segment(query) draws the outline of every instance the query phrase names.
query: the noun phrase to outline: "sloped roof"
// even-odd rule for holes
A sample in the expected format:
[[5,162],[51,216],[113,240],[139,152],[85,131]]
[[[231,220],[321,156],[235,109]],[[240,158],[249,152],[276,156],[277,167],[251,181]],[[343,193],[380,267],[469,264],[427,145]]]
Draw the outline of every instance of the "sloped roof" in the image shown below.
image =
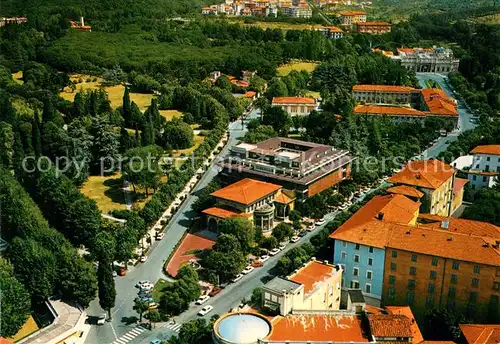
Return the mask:
[[412,342],[415,343],[419,343],[423,341],[423,337],[413,314],[410,307],[408,306],[385,306],[386,310],[391,314],[398,314],[403,315],[410,319],[411,323],[411,330],[413,339]]
[[473,154],[481,154],[496,155],[500,155],[500,145],[481,145],[476,147],[470,152]]
[[472,324],[459,324],[460,328],[464,336],[469,344],[496,344],[500,343],[500,325],[494,325]]
[[383,21],[368,21],[364,22],[358,22],[357,25],[362,26],[391,26],[391,24],[387,22]]
[[459,178],[455,178],[454,184],[453,186],[453,190],[454,194],[456,194],[461,191],[468,182],[469,182],[468,179]]
[[400,314],[391,315],[377,314],[368,315],[368,319],[372,335],[376,337],[412,337],[411,324],[411,320],[407,316]]
[[344,16],[352,16],[361,15],[365,15],[368,14],[364,11],[343,11],[339,13],[341,14],[339,15]]
[[304,285],[304,294],[306,295],[310,293],[315,290],[317,285],[320,285],[323,280],[325,280],[335,274],[337,271],[335,267],[331,265],[322,263],[318,261],[311,261],[306,264],[307,265],[292,275],[288,276],[288,280]]
[[427,214],[420,214],[418,219],[423,227],[437,229],[443,229],[442,226],[443,221],[448,221],[448,226],[447,231],[455,233],[459,233],[467,235],[472,235],[482,237],[487,237],[500,239],[500,227],[497,226],[490,223],[457,218],[442,217],[442,216]]
[[397,185],[399,186],[394,186],[387,189],[387,192],[395,194],[398,194],[411,197],[422,198],[425,194],[413,187],[405,185]]
[[424,112],[411,108],[407,107],[393,106],[371,105],[361,105],[363,104],[355,106],[354,111],[355,114],[377,115],[410,116],[427,116]]
[[316,102],[314,98],[306,97],[274,97],[272,101],[272,104],[316,104]]
[[264,197],[277,191],[282,188],[281,186],[248,178],[246,178],[216,191],[211,194],[214,197],[224,199],[246,205],[251,204]]
[[402,171],[394,175],[387,180],[391,183],[402,184],[422,187],[430,189],[436,189],[449,179],[457,171],[448,164],[436,159],[428,159],[430,160],[411,161],[406,165]]
[[228,210],[221,208],[216,207],[212,207],[202,211],[202,213],[220,218],[226,219],[240,215],[239,213]]
[[281,204],[288,204],[294,200],[286,195],[282,192],[276,197],[274,201]]
[[406,86],[384,85],[374,85],[361,84],[357,85],[354,85],[352,89],[354,90],[352,91],[369,91],[376,92],[374,91],[383,92],[400,92],[405,93],[418,90],[414,88]]
[[443,90],[439,89],[434,89],[428,88],[426,89],[422,89],[421,93],[427,106],[429,109],[429,113],[436,115],[441,115],[458,116],[458,112],[454,100],[447,95]]

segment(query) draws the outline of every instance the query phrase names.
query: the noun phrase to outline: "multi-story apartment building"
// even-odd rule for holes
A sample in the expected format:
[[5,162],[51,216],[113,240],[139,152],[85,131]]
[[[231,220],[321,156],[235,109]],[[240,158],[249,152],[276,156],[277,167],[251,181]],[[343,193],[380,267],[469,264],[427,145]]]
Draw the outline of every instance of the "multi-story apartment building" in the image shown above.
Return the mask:
[[448,73],[458,70],[459,63],[459,59],[455,58],[451,49],[438,47],[436,48],[427,49],[421,48],[401,48],[397,49],[398,55],[391,56],[391,58],[400,61],[401,65],[416,72]]
[[362,22],[366,22],[367,14],[366,12],[362,11],[344,11],[339,13],[340,18],[342,25],[347,26],[351,26],[358,23]]
[[483,145],[475,147],[471,152],[472,156],[472,164],[467,172],[468,174],[468,179],[471,184],[472,191],[487,187],[493,187],[497,182],[500,175],[500,145]]
[[231,148],[228,156],[218,164],[222,169],[221,175],[229,179],[238,180],[244,178],[251,178],[281,185],[286,194],[301,201],[335,185],[341,181],[350,177],[351,165],[354,159],[348,151],[336,149],[330,146],[286,138],[276,137],[254,144],[241,143]]
[[359,22],[356,24],[356,28],[358,33],[377,34],[382,34],[391,32],[391,24],[387,22],[381,21],[367,21],[365,22]]
[[279,106],[288,113],[291,117],[298,116],[304,116],[308,115],[313,111],[318,109],[318,105],[315,99],[310,97],[274,97],[272,101],[272,106]]
[[[411,200],[404,196],[391,194],[383,196],[377,196],[372,199],[362,208],[333,233],[329,236],[334,240],[334,263],[342,266],[344,270],[342,284],[343,291],[351,289],[361,289],[363,295],[374,303],[380,303],[382,296],[385,255],[385,243],[386,237],[377,233],[377,228],[383,228],[387,222],[396,222],[408,224],[415,224],[418,216],[420,203]],[[367,227],[373,231],[367,232]],[[357,239],[363,237],[362,242]]]
[[405,86],[383,85],[367,85],[362,84],[358,85],[353,85],[352,92],[354,98],[358,103],[369,104],[404,104],[408,105],[416,103],[419,98],[420,90],[412,87]]
[[420,199],[421,203],[420,211],[445,216],[450,216],[451,212],[453,199],[455,178],[457,171],[447,164],[437,159],[430,159],[419,161],[411,161],[398,173],[389,178],[388,181],[396,185],[405,185],[414,188],[423,193],[423,197]]
[[335,26],[331,26],[327,27],[323,27],[316,30],[324,34],[326,37],[334,39],[339,39],[343,37],[343,35],[344,31],[341,29]]
[[301,267],[285,278],[276,277],[267,283],[262,287],[262,306],[266,309],[284,316],[293,312],[308,311],[340,310],[340,305],[341,291],[342,269],[340,265],[333,266],[327,262],[320,262],[313,259]]
[[307,3],[300,3],[296,6],[284,7],[282,9],[284,15],[295,18],[311,18],[312,16],[312,10]]

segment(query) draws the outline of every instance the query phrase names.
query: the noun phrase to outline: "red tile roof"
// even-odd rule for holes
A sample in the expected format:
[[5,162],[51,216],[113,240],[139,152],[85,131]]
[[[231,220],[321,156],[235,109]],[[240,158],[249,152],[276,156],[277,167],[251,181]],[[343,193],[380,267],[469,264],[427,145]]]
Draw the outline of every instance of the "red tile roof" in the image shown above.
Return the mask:
[[249,205],[281,189],[282,187],[278,185],[269,183],[247,178],[245,178],[235,183],[216,191],[211,194],[214,197],[224,199],[246,205]]
[[325,280],[333,276],[337,271],[335,267],[331,265],[322,263],[317,261],[309,261],[306,266],[302,268],[297,272],[287,277],[287,279],[300,284],[304,285],[304,294],[306,295],[312,292]]
[[442,225],[443,221],[448,221],[448,227],[446,231],[468,235],[472,235],[480,237],[500,238],[500,227],[497,226],[490,223],[470,220],[457,218],[451,218],[428,214],[420,214],[418,219],[423,227],[443,230]]
[[371,105],[357,105],[354,109],[354,114],[365,115],[385,115],[392,116],[390,115],[397,116],[417,116],[419,117],[427,115],[423,112],[412,108],[406,107],[391,106]]
[[323,315],[320,314],[316,315],[289,315],[285,317],[276,317],[272,324],[272,331],[265,340],[282,342],[286,341],[297,342],[369,342],[369,341],[362,328],[362,323],[361,319],[355,316],[345,316]]
[[415,197],[419,199],[423,197],[424,195],[425,194],[418,190],[413,187],[405,185],[398,185],[387,189],[388,194],[389,193],[398,194],[410,197]]
[[411,330],[413,339],[412,340],[413,343],[419,343],[423,341],[423,337],[413,314],[410,307],[408,306],[386,306],[387,311],[391,314],[397,314],[406,316],[411,322]]
[[333,26],[329,27],[324,27],[327,29],[331,32],[336,32],[340,33],[344,32],[343,30],[337,27]]
[[306,97],[274,97],[271,104],[316,104],[316,102],[314,98]]
[[256,92],[254,91],[249,91],[245,93],[244,97],[249,98],[255,97],[256,96]]
[[496,344],[500,343],[500,325],[493,325],[471,324],[459,324],[460,328],[464,336],[469,344]]
[[427,106],[429,109],[428,113],[435,115],[458,116],[458,112],[454,100],[447,95],[443,90],[439,89],[434,89],[429,88],[425,89],[422,89],[421,93]]
[[402,171],[394,175],[387,180],[391,183],[417,186],[435,190],[455,174],[456,170],[454,169],[448,164],[436,159],[428,159],[430,160],[411,161],[406,165]]
[[240,213],[216,207],[212,207],[202,211],[202,213],[219,218],[225,219],[238,216],[240,215]]
[[397,92],[408,93],[414,91],[418,91],[415,88],[406,86],[384,85],[373,85],[362,84],[358,85],[354,85],[352,89],[354,91],[360,91],[381,92]]
[[473,154],[479,154],[496,155],[500,155],[500,145],[481,145],[476,147],[470,152]]
[[281,204],[288,204],[292,202],[295,198],[292,199],[282,192],[276,197],[274,201]]
[[0,337],[0,344],[11,344],[14,343],[8,340],[3,337]]
[[344,11],[339,13],[341,14],[339,15],[344,16],[351,16],[362,15],[366,15],[367,13],[363,11]]
[[383,315],[371,314],[373,315],[368,315],[368,319],[372,335],[376,337],[412,337],[411,324],[411,320],[404,315],[396,314],[398,315]]
[[458,194],[465,186],[465,184],[469,182],[468,179],[459,178],[455,178],[454,184],[453,187],[453,192],[454,194]]
[[468,170],[467,173],[469,174],[473,174],[487,176],[495,176],[500,174],[499,172],[489,171],[489,172],[477,170]]

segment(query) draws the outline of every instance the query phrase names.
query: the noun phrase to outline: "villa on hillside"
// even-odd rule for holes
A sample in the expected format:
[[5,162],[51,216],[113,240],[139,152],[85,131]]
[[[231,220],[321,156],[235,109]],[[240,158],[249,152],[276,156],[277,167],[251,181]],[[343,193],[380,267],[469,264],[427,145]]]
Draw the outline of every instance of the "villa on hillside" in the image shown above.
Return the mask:
[[272,106],[279,106],[284,110],[291,116],[304,116],[308,115],[313,111],[318,109],[318,105],[315,99],[310,97],[274,97],[272,101]]

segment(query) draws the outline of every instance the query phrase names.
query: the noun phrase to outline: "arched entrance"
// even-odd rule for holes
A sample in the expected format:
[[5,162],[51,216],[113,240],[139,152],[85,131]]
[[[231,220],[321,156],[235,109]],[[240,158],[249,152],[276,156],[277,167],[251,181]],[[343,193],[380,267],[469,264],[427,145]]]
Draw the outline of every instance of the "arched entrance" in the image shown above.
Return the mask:
[[215,218],[211,217],[208,218],[207,226],[209,230],[215,233],[219,232],[218,231],[218,222]]

